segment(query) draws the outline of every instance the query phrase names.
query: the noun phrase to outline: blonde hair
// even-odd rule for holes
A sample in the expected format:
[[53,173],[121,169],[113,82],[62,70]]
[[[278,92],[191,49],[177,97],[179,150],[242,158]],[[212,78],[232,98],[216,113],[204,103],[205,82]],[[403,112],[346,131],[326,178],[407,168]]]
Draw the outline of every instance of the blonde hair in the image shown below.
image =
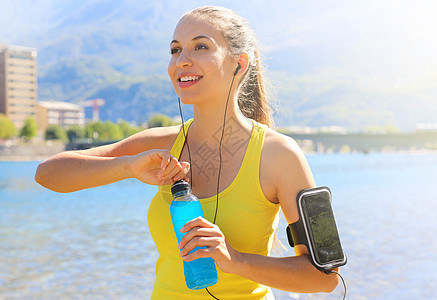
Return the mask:
[[249,26],[247,21],[230,9],[214,6],[203,6],[195,9],[184,14],[181,19],[187,16],[194,16],[199,17],[214,25],[222,34],[228,44],[230,56],[237,58],[244,52],[248,54],[249,58],[248,68],[239,84],[238,93],[238,104],[241,111],[246,117],[251,118],[272,128],[273,124],[271,114],[271,110],[266,93],[266,86],[264,78],[264,71],[258,50],[255,35]]

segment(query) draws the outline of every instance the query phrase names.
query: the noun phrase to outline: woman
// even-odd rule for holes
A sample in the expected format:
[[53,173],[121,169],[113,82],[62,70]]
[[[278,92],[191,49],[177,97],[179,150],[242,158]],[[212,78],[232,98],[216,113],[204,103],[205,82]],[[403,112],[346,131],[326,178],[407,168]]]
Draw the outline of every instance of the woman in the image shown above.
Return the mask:
[[[271,120],[264,89],[261,64],[253,34],[244,19],[227,9],[216,7],[201,7],[185,14],[176,26],[170,48],[171,57],[168,72],[176,92],[183,103],[193,105],[194,118],[180,127],[156,128],[143,131],[117,143],[87,150],[61,153],[42,163],[36,172],[36,180],[44,186],[58,192],[68,192],[103,185],[127,178],[136,178],[146,183],[160,186],[157,194],[152,200],[148,214],[149,227],[160,254],[156,268],[156,279],[152,299],[212,299],[208,292],[220,299],[274,299],[269,287],[296,292],[331,292],[338,283],[337,276],[324,274],[313,267],[307,255],[308,251],[302,244],[295,247],[296,255],[292,257],[269,257],[275,228],[278,221],[278,212],[281,207],[288,223],[297,222],[298,216],[295,198],[299,191],[315,186],[311,172],[301,151],[293,140],[270,129]],[[178,245],[173,231],[169,210],[171,199],[170,184],[182,178],[191,181],[194,193],[200,198],[205,216],[188,222],[182,230],[187,233]],[[184,283],[182,260],[190,261],[200,257],[212,257],[218,267],[219,282],[207,290],[189,290]],[[189,254],[195,246],[207,247]]]

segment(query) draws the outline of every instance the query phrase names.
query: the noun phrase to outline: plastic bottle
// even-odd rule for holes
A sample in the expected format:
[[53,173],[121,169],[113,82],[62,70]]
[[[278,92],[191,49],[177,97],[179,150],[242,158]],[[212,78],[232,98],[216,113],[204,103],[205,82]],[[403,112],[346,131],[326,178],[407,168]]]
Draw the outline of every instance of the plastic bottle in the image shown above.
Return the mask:
[[[170,207],[171,218],[178,242],[180,242],[182,238],[186,233],[181,233],[180,230],[186,223],[200,216],[204,217],[202,208],[200,202],[196,196],[191,193],[191,186],[187,182],[180,180],[173,184],[171,189],[173,196],[173,200]],[[187,287],[191,289],[202,289],[217,283],[218,279],[216,268],[213,258],[207,257],[209,258],[200,258],[189,262],[183,261],[185,279]],[[207,248],[205,247],[195,247],[190,253],[202,248]]]

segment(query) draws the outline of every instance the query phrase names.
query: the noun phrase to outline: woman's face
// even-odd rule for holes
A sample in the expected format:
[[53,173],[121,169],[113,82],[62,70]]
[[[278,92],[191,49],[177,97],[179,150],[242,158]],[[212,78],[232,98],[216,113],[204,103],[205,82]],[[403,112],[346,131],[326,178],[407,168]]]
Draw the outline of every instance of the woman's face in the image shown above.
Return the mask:
[[214,103],[214,100],[226,100],[227,95],[231,82],[233,74],[237,66],[237,61],[228,54],[228,46],[221,32],[212,25],[198,17],[190,16],[186,16],[179,22],[174,31],[173,40],[170,45],[171,59],[168,66],[168,73],[172,81],[175,90],[177,94],[185,104],[191,104]]

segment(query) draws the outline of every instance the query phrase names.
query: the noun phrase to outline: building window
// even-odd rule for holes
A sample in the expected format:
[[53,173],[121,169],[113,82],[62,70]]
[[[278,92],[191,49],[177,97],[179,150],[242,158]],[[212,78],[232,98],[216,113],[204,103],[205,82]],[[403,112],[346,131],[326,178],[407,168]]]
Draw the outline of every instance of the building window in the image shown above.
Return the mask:
[[10,95],[9,98],[12,99],[19,101],[21,100],[21,101],[25,100],[23,101],[29,100],[27,101],[31,100],[29,101],[35,101],[36,98],[33,96],[22,96]]
[[36,68],[32,65],[15,64],[10,63],[9,65],[10,67],[25,68],[33,69]]
[[31,60],[32,60],[35,58],[31,56],[27,53],[20,54],[18,53],[13,53],[15,54],[11,54],[10,53],[9,58],[14,59]]
[[10,87],[9,90],[12,91],[22,91],[33,92],[36,90],[32,88],[18,88]]
[[21,75],[30,76],[34,77],[35,75],[36,74],[30,71],[28,72],[23,72],[9,71],[8,74],[11,75]]
[[31,84],[35,84],[35,81],[31,80],[21,80],[9,79],[8,82],[13,83],[20,83]]

